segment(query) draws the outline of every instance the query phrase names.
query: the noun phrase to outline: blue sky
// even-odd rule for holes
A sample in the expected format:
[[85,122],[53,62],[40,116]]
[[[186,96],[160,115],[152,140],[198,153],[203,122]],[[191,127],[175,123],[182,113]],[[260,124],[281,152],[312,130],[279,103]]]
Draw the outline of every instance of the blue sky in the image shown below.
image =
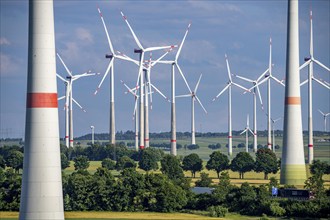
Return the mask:
[[[138,56],[132,52],[137,46],[120,14],[121,9],[124,12],[136,34],[145,47],[176,44],[180,43],[189,22],[193,23],[179,58],[179,63],[191,87],[194,88],[200,74],[203,75],[197,94],[209,113],[204,114],[202,109],[196,104],[196,131],[227,132],[227,93],[223,94],[216,102],[210,102],[225,86],[228,80],[224,54],[228,55],[232,73],[255,79],[267,69],[269,56],[269,36],[273,39],[273,75],[280,79],[285,77],[287,1],[64,1],[54,0],[56,47],[69,69],[78,74],[90,70],[103,74],[101,76],[78,79],[74,84],[73,96],[88,112],[83,112],[74,106],[74,135],[79,136],[90,132],[90,125],[95,125],[95,133],[108,132],[109,124],[109,77],[107,77],[99,93],[95,97],[93,94],[106,69],[109,61],[103,57],[109,51],[107,41],[97,9],[97,5],[101,8],[114,48],[137,60]],[[1,85],[0,104],[1,137],[23,137],[25,122],[25,107],[27,72],[28,1],[14,0],[1,0],[0,28],[1,64],[0,81]],[[330,5],[329,1],[315,1],[300,1],[299,9],[300,43],[300,60],[302,65],[304,57],[309,55],[309,9],[313,8],[314,42],[314,57],[329,67],[329,53],[330,43],[329,18]],[[115,64],[115,85],[116,131],[133,130],[132,114],[134,104],[132,96],[124,94],[125,90],[120,82],[122,78],[130,87],[135,85],[138,69],[134,64],[118,60]],[[246,123],[246,115],[250,113],[250,124],[252,128],[252,95],[243,95],[241,90],[233,87],[233,130],[243,130]],[[153,109],[150,113],[150,131],[155,132],[170,130],[170,104],[166,102],[159,95],[153,94]],[[314,82],[314,130],[323,130],[323,117],[316,109],[320,109],[324,112],[330,112],[330,91]],[[152,70],[151,80],[166,96],[170,97],[170,66],[158,64]],[[190,131],[190,107],[191,99],[177,99],[177,131]],[[272,81],[272,118],[283,117],[284,110],[283,101],[285,88]],[[307,85],[301,88],[303,128],[307,130]],[[266,116],[258,104],[258,130],[265,130],[267,126]],[[60,134],[64,137],[64,102],[59,100]],[[177,95],[184,94],[188,91],[181,77],[177,74],[176,87]],[[314,75],[329,82],[330,74],[314,64]],[[57,59],[57,72],[65,77],[65,69]],[[58,96],[64,95],[64,84],[58,80]],[[263,100],[266,107],[266,83],[260,87]],[[301,72],[302,81],[307,78],[307,69]],[[283,129],[282,120],[276,123],[276,128]],[[177,51],[173,51],[166,59],[173,59]],[[250,84],[234,79],[249,88]],[[154,58],[160,56],[161,52],[152,54]]]

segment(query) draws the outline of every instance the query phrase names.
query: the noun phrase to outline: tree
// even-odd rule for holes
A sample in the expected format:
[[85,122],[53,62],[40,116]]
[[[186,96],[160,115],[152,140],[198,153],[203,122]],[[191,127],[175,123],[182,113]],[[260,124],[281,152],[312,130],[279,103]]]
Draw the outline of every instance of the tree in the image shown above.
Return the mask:
[[200,176],[200,180],[196,181],[195,185],[198,187],[209,187],[212,183],[212,179],[208,176],[210,175],[204,172],[201,172]]
[[209,170],[215,170],[217,173],[217,177],[220,178],[220,172],[229,168],[229,160],[227,156],[223,154],[219,151],[214,151],[210,156],[210,158],[208,162],[207,163],[206,168]]
[[126,168],[134,168],[136,167],[136,163],[132,159],[127,156],[123,156],[119,158],[116,164],[116,169],[118,170],[122,170]]
[[192,175],[192,177],[195,177],[195,173],[202,170],[203,166],[202,163],[202,159],[200,159],[198,155],[195,152],[184,157],[183,159],[182,166],[183,164],[183,169],[187,171],[191,171]]
[[327,162],[323,162],[319,160],[313,160],[312,164],[310,166],[310,170],[313,175],[317,176],[317,177],[322,179],[323,175],[326,173],[327,173],[328,166],[329,166]]
[[169,179],[173,180],[177,179],[181,179],[185,176],[184,175],[183,171],[180,165],[180,160],[176,157],[174,155],[166,154],[161,161],[161,169],[160,169],[163,174],[167,175]]
[[87,169],[89,166],[89,162],[87,157],[85,156],[79,156],[75,158],[74,159],[74,164],[75,170],[87,170]]
[[22,152],[17,150],[12,150],[14,151],[11,151],[6,159],[6,165],[13,168],[17,174],[18,172],[20,171],[18,170],[23,168],[23,156],[24,156]]
[[5,166],[6,166],[5,161],[2,155],[0,155],[0,168],[3,168],[4,170]]
[[249,153],[245,152],[241,152],[236,155],[236,156],[232,161],[230,166],[232,171],[238,171],[239,173],[240,179],[244,179],[244,173],[253,170],[254,166],[254,161],[252,157]]
[[64,153],[61,153],[61,169],[63,170],[70,166],[70,162],[67,157]]
[[105,160],[104,158],[101,164],[103,169],[104,168],[105,168],[109,170],[114,170],[116,165],[115,161],[114,161],[109,158],[105,158]]
[[148,150],[150,149],[146,149],[141,151],[141,158],[139,162],[139,168],[140,168],[148,172],[148,171],[153,170],[157,170],[158,168],[157,158],[154,156],[154,152],[150,151]]
[[267,148],[260,148],[262,149],[258,149],[256,153],[256,160],[254,170],[257,172],[263,172],[264,174],[264,179],[267,180],[268,178],[268,174],[271,173],[275,174],[279,171],[277,159],[275,153],[271,150]]

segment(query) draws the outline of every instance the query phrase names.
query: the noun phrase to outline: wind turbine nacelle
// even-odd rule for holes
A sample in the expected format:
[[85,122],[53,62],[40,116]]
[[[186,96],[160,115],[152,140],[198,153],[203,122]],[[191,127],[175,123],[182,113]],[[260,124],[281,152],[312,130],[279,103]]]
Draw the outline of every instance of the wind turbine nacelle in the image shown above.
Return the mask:
[[310,59],[310,57],[306,57],[305,56],[304,61],[309,61]]
[[72,79],[72,76],[66,76],[66,79]]
[[106,53],[105,58],[110,59],[114,58],[113,57],[113,55],[111,54],[107,54]]
[[134,53],[142,53],[143,52],[142,49],[134,49]]

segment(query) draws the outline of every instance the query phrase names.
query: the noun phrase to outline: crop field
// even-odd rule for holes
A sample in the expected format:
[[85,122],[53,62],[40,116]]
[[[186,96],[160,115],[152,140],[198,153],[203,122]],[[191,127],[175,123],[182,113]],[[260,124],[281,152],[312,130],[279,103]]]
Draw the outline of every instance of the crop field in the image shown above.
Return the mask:
[[[96,212],[92,211],[90,212],[65,212],[65,219],[70,220],[109,220],[143,220],[147,219],[160,220],[195,220],[193,219],[200,220],[218,220],[224,218],[208,217],[205,212],[197,214],[177,213],[165,213],[143,212]],[[0,220],[17,220],[19,213],[17,212],[0,212]],[[229,219],[234,220],[238,219],[242,220],[247,219],[259,219],[260,217],[243,216],[238,214],[232,213],[228,213],[224,219]],[[274,218],[268,218],[271,219],[276,219]]]

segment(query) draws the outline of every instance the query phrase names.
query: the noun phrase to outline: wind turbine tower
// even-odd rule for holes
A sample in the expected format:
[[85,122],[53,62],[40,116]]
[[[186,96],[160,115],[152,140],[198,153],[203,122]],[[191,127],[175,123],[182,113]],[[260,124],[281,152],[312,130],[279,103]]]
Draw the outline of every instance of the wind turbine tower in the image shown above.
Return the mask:
[[64,216],[62,186],[59,134],[58,105],[57,94],[56,71],[56,61],[53,8],[53,0],[47,1],[29,0],[29,37],[27,91],[24,160],[19,219],[24,220],[64,220]]
[[298,1],[294,0],[289,0],[288,5],[287,39],[286,76],[285,101],[284,114],[283,145],[280,182],[281,184],[298,185],[303,185],[306,179],[306,171],[304,153],[303,136],[301,112],[300,82],[299,65],[299,22]]

